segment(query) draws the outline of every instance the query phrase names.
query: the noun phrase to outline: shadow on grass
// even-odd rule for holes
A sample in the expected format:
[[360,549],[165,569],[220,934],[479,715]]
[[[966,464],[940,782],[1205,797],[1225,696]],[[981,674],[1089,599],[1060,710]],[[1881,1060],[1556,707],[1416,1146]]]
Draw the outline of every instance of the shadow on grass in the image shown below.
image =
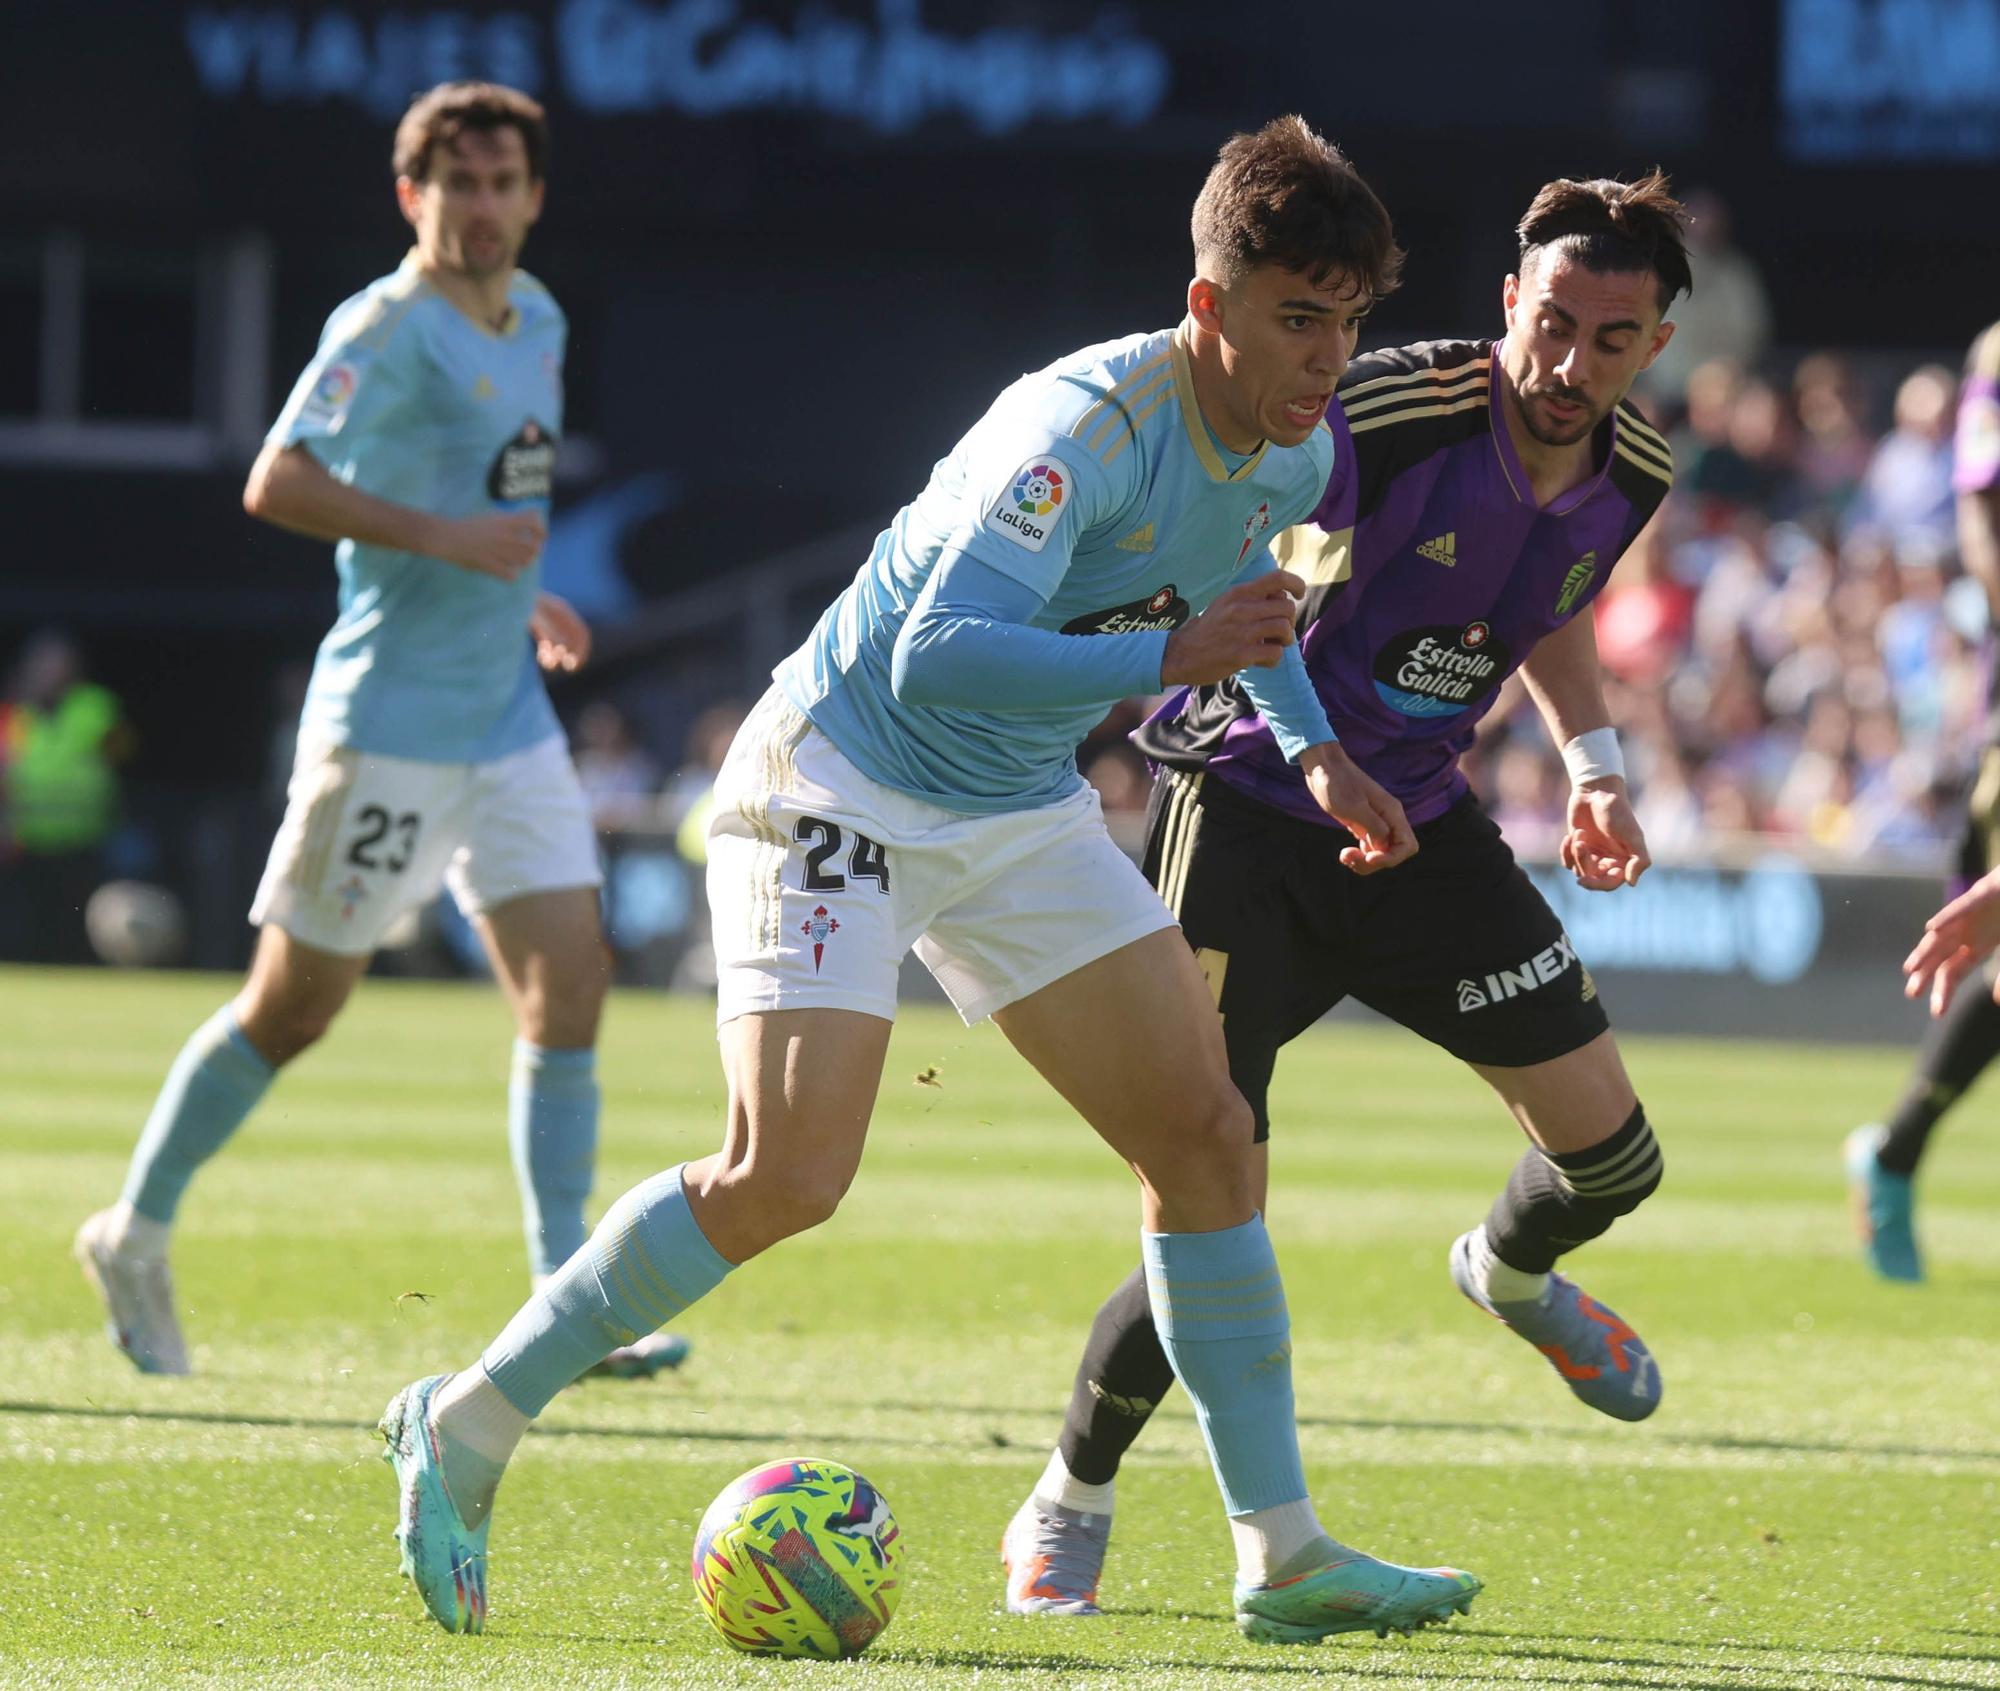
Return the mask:
[[[2000,1463],[2000,1449],[1960,1448],[1889,1444],[1851,1444],[1822,1440],[1767,1439],[1726,1434],[1650,1434],[1650,1443],[1684,1449]],[[1302,1429],[1403,1434],[1498,1436],[1522,1439],[1556,1438],[1594,1442],[1628,1441],[1633,1434],[1595,1426],[1300,1414],[1296,1422]],[[1055,1408],[936,1402],[916,1403],[884,1399],[842,1399],[817,1396],[815,1402],[823,1409],[909,1413],[946,1413],[963,1416],[1016,1420],[1027,1417],[1054,1422]],[[1162,1411],[1162,1417],[1193,1429],[1193,1412],[1184,1408]],[[783,1403],[785,1398],[731,1393],[731,1402]]]
[[[375,1423],[324,1417],[267,1415],[213,1411],[61,1404],[0,1399],[0,1415],[10,1414],[111,1421],[135,1420],[159,1423],[374,1434]],[[850,1428],[831,1433],[795,1430],[628,1427],[577,1425],[535,1425],[530,1435],[538,1439],[588,1438],[675,1442],[684,1441],[722,1443],[794,1443],[805,1441],[828,1444],[851,1435]],[[905,1448],[956,1452],[963,1449],[962,1441],[870,1436],[869,1443]]]
[[[2000,1464],[2000,1450],[1871,1444],[1690,1434],[1654,1436],[1650,1445],[1696,1450],[1819,1455]],[[1297,1419],[1301,1428],[1405,1434],[1467,1434],[1525,1439],[1549,1437],[1594,1442],[1629,1439],[1631,1435],[1605,1429],[1498,1422],[1472,1422],[1303,1415]],[[1,1413],[339,1431],[361,1424],[333,1419],[139,1408],[121,1408],[0,1400]],[[823,1435],[796,1431],[720,1431],[681,1427],[535,1426],[535,1436],[726,1442],[819,1438]],[[815,1399],[820,1410],[939,1414],[1000,1419],[1045,1418],[1043,1412],[978,1404],[914,1403],[885,1399]],[[977,1440],[896,1436],[845,1426],[835,1436],[898,1448],[961,1452],[970,1441],[983,1448],[1010,1443],[989,1430]],[[744,1403],[785,1404],[783,1398],[732,1393],[721,1408]],[[1193,1415],[1168,1411],[1168,1418],[1192,1427]],[[674,1405],[682,1414],[709,1415],[683,1401]]]
[[[1512,1632],[1482,1628],[1481,1637],[1501,1642],[1534,1647],[1538,1652],[1551,1654],[1550,1644],[1632,1646],[1667,1649],[1711,1649],[1748,1654],[1799,1654],[1801,1648],[1795,1644],[1732,1640],[1699,1643],[1655,1636],[1633,1636],[1598,1633],[1575,1635]],[[1830,1656],[1855,1655],[1915,1661],[1973,1665],[2000,1664],[2000,1656],[1959,1651],[1943,1651],[1904,1646],[1882,1647],[1832,1646],[1821,1652]],[[1929,1631],[1940,1637],[1963,1637],[1990,1645],[2000,1642],[1994,1633],[1932,1627]]]
[[[968,1668],[984,1673],[1037,1672],[1108,1678],[1160,1673],[1307,1676],[1323,1681],[1331,1670],[1353,1682],[1390,1678],[1406,1681],[1419,1662],[1457,1683],[1520,1687],[1536,1662],[1600,1668],[1586,1683],[1595,1691],[1672,1686],[1678,1691],[1756,1691],[1762,1671],[1712,1659],[1715,1653],[1747,1648],[1781,1652],[1784,1646],[1674,1645],[1672,1641],[1632,1640],[1686,1650],[1674,1658],[1645,1655],[1603,1656],[1539,1647],[1495,1650],[1483,1647],[1491,1635],[1463,1634],[1459,1640],[1470,1648],[1453,1650],[1447,1634],[1419,1654],[1398,1646],[1335,1640],[1317,1646],[1293,1647],[1262,1661],[1135,1652],[1108,1659],[1070,1652],[875,1648],[868,1659],[916,1668]],[[1813,1673],[1870,1687],[1910,1686],[1925,1691],[1992,1691],[1992,1678],[1969,1679],[1887,1674],[1860,1664],[1840,1666],[1840,1656],[1875,1658],[1885,1651],[1814,1651]]]

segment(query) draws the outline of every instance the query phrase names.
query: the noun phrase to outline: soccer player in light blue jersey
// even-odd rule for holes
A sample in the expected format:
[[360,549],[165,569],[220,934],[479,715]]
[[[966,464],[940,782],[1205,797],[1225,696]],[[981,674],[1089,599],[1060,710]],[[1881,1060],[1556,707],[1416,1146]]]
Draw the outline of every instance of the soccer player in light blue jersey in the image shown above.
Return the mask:
[[382,1420],[398,1479],[403,1559],[433,1617],[451,1631],[480,1630],[486,1617],[485,1549],[494,1491],[519,1437],[552,1397],[607,1351],[679,1314],[745,1260],[831,1216],[857,1169],[887,1049],[899,959],[913,944],[969,1024],[987,1016],[1137,1172],[1150,1295],[1169,1355],[1197,1408],[1236,1542],[1238,1622],[1267,1642],[1420,1626],[1465,1609],[1480,1586],[1469,1574],[1386,1564],[1331,1540],[1310,1504],[1296,1439],[1285,1294],[1250,1184],[1251,1113],[1230,1081],[1212,992],[1159,897],[1112,842],[1073,756],[1080,737],[1118,697],[1240,673],[1318,801],[1356,837],[1347,861],[1363,873],[1404,861],[1414,844],[1401,808],[1338,748],[1294,647],[1294,578],[1277,571],[1266,541],[1315,506],[1333,461],[1324,413],[1370,300],[1393,284],[1399,259],[1383,208],[1339,153],[1294,117],[1225,147],[1194,210],[1196,273],[1180,327],[1089,347],[1013,384],[942,460],[743,725],[717,783],[708,881],[718,963],[720,1042],[731,1097],[722,1150],[645,1181],[614,1204],[585,1248],[522,1309],[473,1366],[406,1386]]
[[[564,601],[540,591],[538,570],[562,415],[563,313],[515,261],[543,203],[547,130],[540,105],[512,89],[464,82],[438,87],[414,102],[395,136],[396,193],[417,245],[399,269],[338,307],[248,477],[246,510],[284,528],[338,542],[339,616],[320,647],[302,717],[287,811],[250,915],[261,931],[247,983],[184,1047],[143,1130],[120,1202],[83,1223],[75,1253],[105,1302],[113,1341],[144,1372],[189,1372],[166,1262],[171,1223],[193,1172],[231,1137],[282,1068],[328,1030],[393,920],[447,885],[478,931],[516,1014],[509,1124],[533,1274],[547,1277],[583,1242],[599,1114],[593,1050],[607,974],[593,826],[538,668],[573,669],[588,656],[589,632]],[[686,1346],[663,1333],[606,1360],[609,1372],[648,1373],[679,1362]]]

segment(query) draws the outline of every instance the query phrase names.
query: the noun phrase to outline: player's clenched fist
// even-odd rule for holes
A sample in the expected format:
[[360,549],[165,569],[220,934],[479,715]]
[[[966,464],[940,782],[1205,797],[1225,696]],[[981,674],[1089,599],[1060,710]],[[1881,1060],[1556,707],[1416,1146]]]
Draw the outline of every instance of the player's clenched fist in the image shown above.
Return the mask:
[[1169,636],[1162,667],[1162,683],[1169,686],[1217,682],[1247,667],[1275,667],[1284,648],[1295,643],[1296,594],[1304,594],[1305,582],[1289,572],[1277,571],[1229,588],[1202,613]]
[[460,567],[511,581],[536,562],[546,539],[547,527],[540,513],[526,510],[484,514],[445,521],[435,555]]

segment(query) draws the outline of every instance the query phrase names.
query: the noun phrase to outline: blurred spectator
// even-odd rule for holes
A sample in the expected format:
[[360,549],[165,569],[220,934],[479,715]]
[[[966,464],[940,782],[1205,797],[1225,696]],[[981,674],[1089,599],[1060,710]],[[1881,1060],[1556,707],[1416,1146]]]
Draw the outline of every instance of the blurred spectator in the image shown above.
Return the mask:
[[1847,362],[1832,353],[1815,353],[1802,360],[1793,375],[1793,403],[1800,427],[1796,466],[1803,493],[1811,505],[1840,519],[1857,491],[1874,451],[1868,435],[1863,390]]
[[738,701],[726,700],[707,707],[694,720],[685,738],[683,763],[670,780],[659,801],[657,820],[675,831],[677,849],[686,861],[697,866],[706,864],[706,836],[712,805],[713,784],[747,710]]
[[573,738],[573,755],[579,781],[587,798],[594,824],[601,831],[633,826],[653,815],[663,778],[660,768],[638,742],[621,710],[608,699],[598,699],[586,706],[579,716]]
[[1684,201],[1690,214],[1688,244],[1694,287],[1691,295],[1677,301],[1669,314],[1677,329],[1671,341],[1646,377],[1646,392],[1664,407],[1677,408],[1696,368],[1712,360],[1723,360],[1742,370],[1756,369],[1768,347],[1772,325],[1768,296],[1756,263],[1731,243],[1728,208],[1714,192],[1703,189],[1692,191]]
[[0,816],[4,816],[4,913],[0,915],[9,955],[37,962],[82,963],[92,960],[82,912],[104,875],[103,848],[119,817],[117,765],[131,747],[115,695],[85,679],[80,654],[66,636],[48,631],[32,638],[18,659],[0,709]]
[[1847,531],[1879,534],[1897,546],[1909,541],[1941,547],[1953,544],[1955,526],[1955,502],[1951,484],[1951,439],[1957,378],[1946,367],[1934,364],[1921,367],[1906,378],[1896,393],[1893,430],[1877,447],[1847,518]]

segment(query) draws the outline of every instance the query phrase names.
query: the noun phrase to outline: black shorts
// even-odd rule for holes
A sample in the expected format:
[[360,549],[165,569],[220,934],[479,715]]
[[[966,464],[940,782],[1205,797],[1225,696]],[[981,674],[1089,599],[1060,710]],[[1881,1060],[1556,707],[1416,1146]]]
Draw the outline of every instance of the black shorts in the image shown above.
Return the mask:
[[1554,1059],[1588,1044],[1610,1027],[1595,985],[1550,907],[1516,863],[1499,830],[1469,793],[1442,816],[1416,828],[1420,849],[1407,863],[1371,876],[1357,876],[1338,861],[1351,835],[1285,815],[1232,789],[1218,778],[1164,770],[1155,784],[1149,809],[1144,871],[1176,914],[1218,999],[1233,1080],[1253,1108],[1258,1141],[1268,1137],[1267,1093],[1278,1050],[1350,995],[1469,1063],[1516,1068]]

